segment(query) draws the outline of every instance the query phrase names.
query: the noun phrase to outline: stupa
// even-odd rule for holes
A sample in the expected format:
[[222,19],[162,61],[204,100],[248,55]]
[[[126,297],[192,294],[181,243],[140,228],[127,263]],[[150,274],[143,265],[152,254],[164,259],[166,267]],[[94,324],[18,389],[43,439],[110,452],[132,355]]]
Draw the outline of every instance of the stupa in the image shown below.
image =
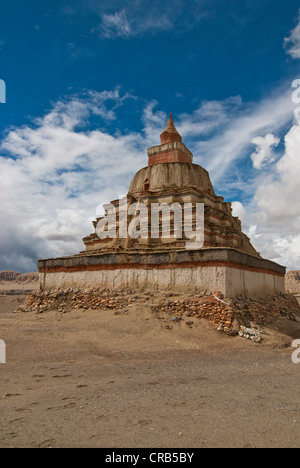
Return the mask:
[[[286,268],[271,261],[263,259],[243,232],[240,220],[232,214],[231,202],[225,202],[223,197],[216,195],[208,173],[202,166],[193,163],[193,155],[184,144],[171,115],[166,128],[160,136],[161,144],[148,149],[148,166],[141,169],[134,175],[126,198],[111,201],[109,212],[94,221],[94,232],[83,239],[85,250],[76,255],[59,258],[39,260],[40,286],[42,290],[60,287],[72,287],[83,288],[95,286],[102,286],[116,289],[121,288],[144,288],[156,290],[203,292],[219,291],[226,297],[234,297],[240,295],[255,297],[285,292],[284,281]],[[198,213],[196,207],[202,207],[202,226],[199,233],[201,241],[193,245],[192,240]],[[164,224],[162,217],[165,209],[169,217],[169,224]],[[115,219],[110,222],[112,213]],[[155,212],[152,207],[159,207]],[[129,235],[133,228],[134,235]],[[190,230],[184,228],[189,224]]]

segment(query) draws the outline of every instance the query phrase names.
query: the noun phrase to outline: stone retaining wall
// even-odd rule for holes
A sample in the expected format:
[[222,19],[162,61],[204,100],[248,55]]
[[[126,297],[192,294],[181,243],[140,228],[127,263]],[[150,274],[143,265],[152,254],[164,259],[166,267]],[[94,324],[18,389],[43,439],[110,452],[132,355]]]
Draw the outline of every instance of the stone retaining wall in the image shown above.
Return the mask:
[[[155,298],[155,305],[149,305],[155,317],[163,321],[166,327],[170,328],[172,322],[184,321],[188,326],[192,327],[198,319],[205,319],[209,321],[225,334],[245,336],[256,341],[260,341],[259,327],[270,323],[275,319],[281,318],[294,322],[300,320],[300,308],[293,295],[283,295],[269,296],[259,299],[248,298],[240,296],[234,299],[223,298],[221,292],[217,291],[210,296],[179,297],[179,294],[169,294],[168,298],[160,299]],[[63,313],[70,312],[74,309],[93,310],[102,310],[111,309],[116,314],[127,314],[130,307],[137,306],[141,303],[153,303],[154,294],[152,292],[141,295],[134,290],[114,290],[98,288],[78,289],[56,289],[48,291],[36,291],[29,294],[24,305],[19,307],[18,311],[27,312],[44,313],[51,309]]]

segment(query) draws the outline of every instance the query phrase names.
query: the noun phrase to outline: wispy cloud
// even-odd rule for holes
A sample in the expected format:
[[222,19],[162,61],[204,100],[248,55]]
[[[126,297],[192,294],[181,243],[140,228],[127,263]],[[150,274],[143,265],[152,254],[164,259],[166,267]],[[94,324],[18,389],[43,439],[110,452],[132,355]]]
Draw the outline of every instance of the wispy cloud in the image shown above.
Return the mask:
[[178,130],[186,136],[186,140],[195,154],[196,162],[206,167],[210,172],[214,182],[222,186],[222,181],[230,172],[233,165],[239,160],[248,157],[253,148],[251,141],[257,137],[262,137],[269,133],[278,133],[282,127],[293,119],[293,104],[291,100],[291,89],[289,83],[275,90],[259,102],[255,103],[243,103],[240,96],[232,97],[222,101],[203,102],[191,115],[183,114],[179,116]]
[[300,59],[300,10],[299,13],[298,22],[296,26],[293,30],[292,30],[290,34],[284,41],[284,46],[286,49],[288,54],[294,59]]
[[99,27],[95,29],[103,38],[128,38],[141,35],[148,31],[152,33],[162,31],[166,31],[172,29],[174,25],[173,18],[163,14],[157,17],[148,12],[142,20],[131,11],[124,8],[123,9],[111,14],[102,14],[101,21]]
[[177,26],[180,26],[179,31],[190,29],[198,23],[207,13],[207,0],[190,0],[186,1],[180,0],[175,0],[171,3],[154,0],[150,2],[129,1],[117,2],[118,3],[107,12],[107,6],[104,12],[102,7],[93,3],[89,4],[91,9],[99,15],[100,19],[100,24],[92,30],[104,38],[128,38],[142,35],[146,33],[154,34],[158,32],[167,31],[172,29]]
[[103,14],[101,22],[99,29],[100,34],[105,38],[120,37],[129,37],[138,33],[137,29],[133,27],[133,23],[128,20],[127,15],[124,9],[120,11],[113,14]]

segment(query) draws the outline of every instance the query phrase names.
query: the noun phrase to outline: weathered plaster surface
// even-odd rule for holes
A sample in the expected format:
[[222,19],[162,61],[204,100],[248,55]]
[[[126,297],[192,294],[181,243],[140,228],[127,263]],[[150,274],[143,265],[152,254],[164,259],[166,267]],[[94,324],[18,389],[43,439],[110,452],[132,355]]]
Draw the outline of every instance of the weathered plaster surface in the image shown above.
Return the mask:
[[115,289],[122,288],[149,288],[155,290],[178,291],[196,293],[220,291],[227,297],[234,297],[240,294],[252,297],[256,297],[268,294],[276,294],[285,292],[284,283],[285,268],[271,262],[259,259],[234,250],[223,249],[209,250],[199,252],[185,252],[153,254],[113,254],[71,257],[43,260],[39,261],[40,283],[42,289],[63,288],[71,287],[86,288],[96,286],[101,286]]

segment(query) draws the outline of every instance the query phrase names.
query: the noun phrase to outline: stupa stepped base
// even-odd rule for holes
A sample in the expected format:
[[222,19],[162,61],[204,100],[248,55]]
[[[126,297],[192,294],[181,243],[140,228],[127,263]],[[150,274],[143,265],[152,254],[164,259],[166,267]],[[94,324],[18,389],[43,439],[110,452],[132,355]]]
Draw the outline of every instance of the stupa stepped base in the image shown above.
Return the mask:
[[250,297],[257,297],[285,293],[284,279],[285,275],[285,268],[271,261],[249,255],[234,249],[221,249],[203,249],[198,251],[148,252],[134,252],[103,254],[92,255],[84,254],[53,259],[39,260],[38,264],[40,276],[40,290],[48,290],[59,288],[77,288],[106,287],[112,289],[128,288],[141,289],[146,288],[159,291],[194,293],[212,293],[216,290],[220,291],[226,298],[233,298],[239,295]]

